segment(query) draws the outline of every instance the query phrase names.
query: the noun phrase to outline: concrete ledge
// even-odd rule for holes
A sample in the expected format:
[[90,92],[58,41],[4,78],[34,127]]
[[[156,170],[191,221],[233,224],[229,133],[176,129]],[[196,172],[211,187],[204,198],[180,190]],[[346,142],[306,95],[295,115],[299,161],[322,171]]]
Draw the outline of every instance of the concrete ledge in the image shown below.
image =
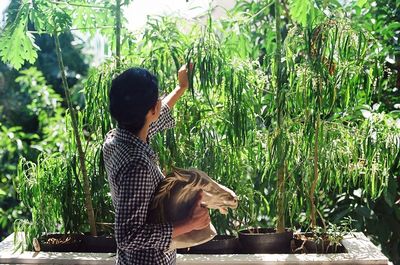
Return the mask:
[[[251,264],[256,265],[279,264],[353,264],[372,264],[385,265],[389,264],[388,260],[372,242],[362,233],[355,233],[354,236],[347,236],[342,243],[349,253],[333,254],[243,254],[221,255],[177,255],[177,265],[192,264],[233,264],[238,265]],[[0,243],[0,264],[63,264],[67,265],[80,264],[100,264],[115,265],[115,254],[111,253],[84,253],[36,252],[26,251],[22,253],[18,252],[15,254],[13,241],[14,235],[12,234]]]

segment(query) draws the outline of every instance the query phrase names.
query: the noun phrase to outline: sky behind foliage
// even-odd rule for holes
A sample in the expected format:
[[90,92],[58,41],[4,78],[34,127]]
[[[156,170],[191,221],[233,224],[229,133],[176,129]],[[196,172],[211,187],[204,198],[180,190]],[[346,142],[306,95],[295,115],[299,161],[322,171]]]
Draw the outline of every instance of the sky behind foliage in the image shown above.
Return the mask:
[[[203,13],[209,6],[210,2],[220,5],[220,2],[234,2],[234,0],[225,1],[199,0],[193,0],[186,2],[186,0],[167,0],[169,1],[161,0],[134,0],[125,10],[125,15],[128,20],[128,28],[133,31],[138,29],[145,25],[147,15],[170,15],[174,14],[182,17],[188,19],[195,17]],[[3,21],[3,14],[10,2],[10,0],[0,0],[0,21]]]

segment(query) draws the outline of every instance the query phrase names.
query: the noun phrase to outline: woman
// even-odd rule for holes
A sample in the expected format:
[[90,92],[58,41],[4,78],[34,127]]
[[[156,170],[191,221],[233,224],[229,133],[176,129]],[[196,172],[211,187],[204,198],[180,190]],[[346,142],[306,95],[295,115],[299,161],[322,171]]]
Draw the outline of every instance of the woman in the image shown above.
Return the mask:
[[113,80],[109,96],[111,116],[117,121],[117,128],[107,134],[103,147],[103,152],[105,164],[111,191],[112,199],[115,210],[115,235],[117,243],[117,264],[176,264],[176,251],[167,252],[172,238],[191,231],[203,229],[209,225],[210,221],[208,210],[201,207],[201,194],[187,219],[180,223],[151,224],[146,222],[148,209],[156,188],[164,177],[159,168],[156,154],[149,145],[149,140],[156,132],[173,127],[175,123],[170,110],[186,90],[189,84],[186,66],[184,64],[178,72],[179,85],[168,95],[163,100],[159,99],[159,91],[157,78],[147,70],[140,68],[132,68],[125,71]]

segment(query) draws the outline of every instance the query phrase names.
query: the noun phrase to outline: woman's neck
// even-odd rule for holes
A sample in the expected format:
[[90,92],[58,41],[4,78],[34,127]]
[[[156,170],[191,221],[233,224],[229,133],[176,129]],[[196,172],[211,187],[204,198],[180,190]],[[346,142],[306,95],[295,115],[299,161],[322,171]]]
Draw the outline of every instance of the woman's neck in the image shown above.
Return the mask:
[[144,142],[145,142],[146,144],[148,135],[149,127],[150,124],[148,124],[146,123],[143,127],[136,135],[138,137]]

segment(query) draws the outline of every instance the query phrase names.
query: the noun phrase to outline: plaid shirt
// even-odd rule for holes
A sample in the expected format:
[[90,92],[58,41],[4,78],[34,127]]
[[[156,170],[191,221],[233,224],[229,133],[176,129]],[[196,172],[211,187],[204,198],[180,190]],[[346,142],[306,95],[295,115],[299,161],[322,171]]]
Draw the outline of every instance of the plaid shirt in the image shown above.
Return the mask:
[[[176,263],[176,251],[167,252],[172,239],[172,224],[151,224],[146,222],[148,209],[158,185],[164,177],[158,166],[158,157],[149,145],[127,130],[118,128],[108,132],[103,148],[103,152],[106,169],[111,190],[112,199],[115,210],[115,235],[117,243],[117,264],[155,264],[160,265]],[[163,104],[159,119],[150,125],[148,140],[158,131],[174,127],[175,123],[168,106]]]

